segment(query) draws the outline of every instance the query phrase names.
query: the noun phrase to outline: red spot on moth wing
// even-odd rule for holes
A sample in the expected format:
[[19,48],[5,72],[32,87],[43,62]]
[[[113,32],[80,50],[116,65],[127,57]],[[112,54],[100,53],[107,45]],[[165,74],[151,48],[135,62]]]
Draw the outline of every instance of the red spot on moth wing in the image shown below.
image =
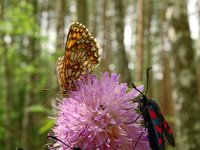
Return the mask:
[[167,128],[167,124],[165,120],[164,123],[164,128]]
[[169,134],[172,134],[172,131],[169,127]]
[[168,129],[168,133],[171,134],[172,134],[172,131],[168,125],[166,121],[164,121],[164,128],[167,128]]
[[163,139],[161,138],[158,139],[158,144],[161,145],[162,145],[163,141]]
[[151,119],[156,119],[157,117],[156,113],[154,112],[156,111],[150,110],[149,111],[149,112]]
[[156,131],[160,134],[162,134],[162,128],[160,126],[156,125],[155,126]]

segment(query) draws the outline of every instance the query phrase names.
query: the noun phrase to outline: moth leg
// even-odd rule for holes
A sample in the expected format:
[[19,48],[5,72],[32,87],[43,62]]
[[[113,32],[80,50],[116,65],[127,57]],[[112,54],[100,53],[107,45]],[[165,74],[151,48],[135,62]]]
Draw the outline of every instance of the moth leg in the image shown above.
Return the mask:
[[125,124],[131,124],[137,121],[139,117],[141,117],[143,113],[140,113],[134,120],[128,123]]
[[[143,131],[139,136],[137,140],[133,149],[134,150],[135,150],[136,147],[140,138],[141,138],[144,133]],[[147,129],[146,127],[145,130]]]
[[[146,106],[144,110],[143,108],[143,110],[133,121],[129,122],[123,122],[126,124],[131,124],[135,122],[140,118],[138,117],[141,117],[145,112],[146,111],[148,110],[149,106],[147,106],[147,108]],[[146,123],[145,124],[146,126]]]

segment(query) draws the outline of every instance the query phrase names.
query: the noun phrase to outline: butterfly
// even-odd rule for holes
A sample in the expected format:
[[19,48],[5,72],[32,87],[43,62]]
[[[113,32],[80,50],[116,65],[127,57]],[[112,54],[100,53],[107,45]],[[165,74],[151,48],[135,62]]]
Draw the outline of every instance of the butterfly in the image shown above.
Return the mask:
[[[146,95],[148,87],[148,70],[152,68],[148,68],[147,71],[147,84],[146,93],[144,94],[139,90],[138,90],[134,84],[133,82],[132,84],[133,88],[139,92],[142,96],[140,97],[139,104],[139,109],[141,112],[142,117],[143,115],[145,126],[145,128],[148,129],[148,135],[150,147],[154,150],[165,150],[165,143],[164,134],[170,145],[175,146],[175,142],[172,131],[167,122],[163,116],[157,103],[153,100],[146,97]],[[141,136],[142,135],[138,136],[141,137]],[[138,116],[137,118],[139,118]],[[136,148],[136,145],[135,146]]]
[[63,93],[66,93],[71,90],[75,90],[76,88],[76,82],[80,77],[92,72],[95,68],[99,61],[99,56],[100,58],[99,51],[99,47],[95,39],[91,35],[86,27],[80,23],[76,22],[70,26],[65,46],[65,51],[64,56],[58,58],[56,70],[57,70],[57,77]]

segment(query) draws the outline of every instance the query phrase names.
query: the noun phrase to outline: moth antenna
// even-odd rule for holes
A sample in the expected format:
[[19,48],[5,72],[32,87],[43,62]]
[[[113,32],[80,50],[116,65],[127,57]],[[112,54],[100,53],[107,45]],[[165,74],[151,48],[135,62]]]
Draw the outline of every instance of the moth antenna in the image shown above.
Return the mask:
[[149,70],[153,68],[151,67],[150,67],[146,69],[146,75],[147,79],[146,83],[147,81],[146,85],[147,84],[146,88],[145,95],[146,96],[148,89],[148,84],[149,74]]
[[146,96],[138,89],[137,88],[133,82],[131,84],[133,88],[137,91],[143,96]]
[[68,145],[59,139],[54,136],[50,136],[52,135],[48,136],[47,137],[47,138],[51,138],[55,140],[60,142],[71,149],[74,149],[72,148]]
[[52,89],[43,89],[43,91],[50,91]]

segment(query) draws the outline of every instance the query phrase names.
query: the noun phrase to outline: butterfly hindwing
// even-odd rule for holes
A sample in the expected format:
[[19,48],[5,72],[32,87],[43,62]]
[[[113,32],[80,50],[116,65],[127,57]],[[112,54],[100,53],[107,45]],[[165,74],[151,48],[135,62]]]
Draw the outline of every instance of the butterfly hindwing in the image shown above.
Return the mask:
[[65,85],[65,80],[63,80],[65,77],[64,67],[65,65],[64,60],[64,56],[60,57],[59,57],[57,61],[56,71],[57,73],[57,77],[58,81],[61,86],[64,85]]

